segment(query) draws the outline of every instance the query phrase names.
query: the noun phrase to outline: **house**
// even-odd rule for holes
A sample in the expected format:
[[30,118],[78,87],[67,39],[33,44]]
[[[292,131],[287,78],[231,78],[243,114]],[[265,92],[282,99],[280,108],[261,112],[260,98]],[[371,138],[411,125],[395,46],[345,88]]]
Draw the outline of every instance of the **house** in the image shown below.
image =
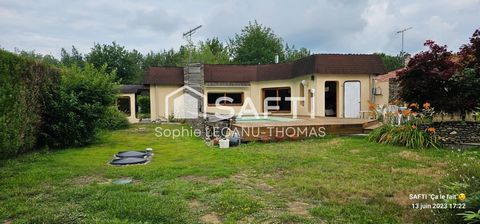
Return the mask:
[[[376,86],[376,76],[387,73],[380,57],[372,54],[316,54],[293,62],[262,65],[228,65],[192,64],[184,68],[180,67],[152,67],[146,70],[143,84],[149,88],[150,100],[150,114],[152,120],[162,119],[174,113],[174,101],[186,91],[176,91],[180,88],[186,86],[191,90],[203,94],[203,96],[195,96],[199,101],[198,110],[210,113],[226,113],[224,109],[216,107],[216,103],[232,108],[237,115],[246,103],[251,103],[259,112],[283,116],[296,114],[302,116],[349,118],[361,118],[368,110],[368,103],[388,99],[388,89],[381,91],[381,87]],[[224,100],[216,102],[219,97],[229,97],[230,101]],[[305,100],[297,101],[291,100],[295,97],[301,97]],[[170,97],[166,97],[175,91],[177,95]],[[265,98],[274,99],[265,103]]]
[[389,72],[385,74],[377,76],[375,80],[376,80],[376,85],[378,90],[386,92],[380,96],[379,97],[379,98],[375,101],[381,105],[386,105],[391,102],[400,98],[399,93],[399,87],[398,82],[396,79],[398,75],[399,72],[403,70],[403,68],[401,68]]
[[127,115],[127,118],[130,123],[136,123],[140,121],[137,117],[137,113],[138,113],[140,108],[137,107],[136,100],[138,94],[148,91],[148,86],[142,85],[122,85],[120,88],[120,93],[116,101],[116,102],[118,109]]

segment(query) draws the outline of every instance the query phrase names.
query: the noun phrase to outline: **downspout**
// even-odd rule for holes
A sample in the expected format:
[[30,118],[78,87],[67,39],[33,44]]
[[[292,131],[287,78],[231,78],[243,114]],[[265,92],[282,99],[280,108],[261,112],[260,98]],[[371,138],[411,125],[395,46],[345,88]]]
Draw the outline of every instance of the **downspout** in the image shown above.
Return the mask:
[[375,84],[375,78],[374,74],[372,78],[372,74],[370,74],[371,89],[370,94],[371,94],[370,99],[371,102],[369,103],[375,103],[375,89],[376,91],[375,87],[376,89]]

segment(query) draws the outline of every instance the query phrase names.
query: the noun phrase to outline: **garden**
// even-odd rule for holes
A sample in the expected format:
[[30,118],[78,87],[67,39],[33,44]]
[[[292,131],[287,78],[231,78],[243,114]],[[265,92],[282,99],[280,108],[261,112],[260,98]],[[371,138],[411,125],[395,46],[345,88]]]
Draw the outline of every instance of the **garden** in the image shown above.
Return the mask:
[[[398,72],[396,80],[399,86],[401,101],[397,100],[389,105],[370,105],[371,115],[384,124],[371,132],[367,139],[372,142],[388,145],[395,145],[415,149],[424,149],[429,150],[438,149],[443,150],[447,148],[460,149],[479,145],[480,139],[480,90],[480,30],[476,30],[468,43],[463,45],[458,52],[454,53],[447,50],[447,46],[441,46],[432,41],[425,41],[428,50],[417,54],[409,61],[405,68]],[[448,188],[459,191],[469,192],[470,200],[466,200],[465,212],[454,214],[456,211],[448,210],[453,215],[463,216],[465,222],[472,223],[480,222],[480,191],[478,178],[460,173],[461,181],[453,181]],[[463,167],[459,167],[458,170],[466,171]]]
[[[110,68],[106,64],[76,63],[56,65],[0,50],[0,106],[0,128],[0,221],[7,223],[280,223],[472,223],[480,222],[480,148],[474,144],[478,137],[480,92],[480,31],[478,30],[456,54],[429,40],[425,44],[429,49],[416,55],[398,75],[401,100],[387,105],[370,105],[371,113],[382,125],[367,136],[328,136],[288,142],[274,142],[267,144],[253,142],[228,150],[222,150],[205,144],[201,138],[183,136],[174,139],[155,135],[155,128],[173,130],[185,127],[184,124],[151,124],[129,125],[125,117],[115,106],[120,74],[131,73]],[[147,164],[119,167],[108,164],[114,154],[127,149],[142,149],[151,148],[154,155]],[[146,99],[139,99],[144,108],[149,108]],[[91,53],[90,58],[102,56]]]
[[[0,176],[0,220],[22,223],[234,223],[322,223],[457,223],[463,218],[455,214],[465,210],[427,210],[413,209],[412,205],[423,200],[410,200],[410,194],[466,193],[468,203],[474,203],[474,185],[478,186],[480,149],[462,150],[439,149],[421,150],[369,142],[363,137],[337,137],[333,136],[289,142],[243,144],[235,149],[223,150],[206,146],[201,139],[193,137],[182,137],[174,139],[154,136],[154,124],[143,125],[134,125],[129,128],[102,134],[99,141],[86,147],[76,147],[58,151],[46,151],[33,153],[2,162]],[[112,155],[122,150],[134,148],[142,149],[152,147],[154,155],[149,164],[120,167],[108,165]],[[132,183],[124,185],[114,184],[117,179],[131,179]],[[165,129],[178,129],[178,125],[161,125]]]

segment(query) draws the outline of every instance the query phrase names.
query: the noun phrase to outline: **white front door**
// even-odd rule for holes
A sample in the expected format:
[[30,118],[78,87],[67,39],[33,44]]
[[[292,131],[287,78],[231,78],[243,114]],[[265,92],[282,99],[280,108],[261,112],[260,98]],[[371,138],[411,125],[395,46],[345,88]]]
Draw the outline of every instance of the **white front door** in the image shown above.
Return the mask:
[[348,81],[344,83],[344,117],[347,118],[360,118],[360,81]]

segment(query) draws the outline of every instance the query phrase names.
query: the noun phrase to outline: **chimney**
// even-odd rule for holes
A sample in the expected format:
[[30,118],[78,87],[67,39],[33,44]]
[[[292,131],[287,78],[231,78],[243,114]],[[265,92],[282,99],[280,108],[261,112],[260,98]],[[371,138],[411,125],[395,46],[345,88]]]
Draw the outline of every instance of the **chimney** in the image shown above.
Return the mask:
[[404,67],[407,67],[408,64],[411,59],[411,55],[407,53],[404,57]]
[[[184,85],[188,86],[197,91],[203,94],[204,84],[204,77],[203,64],[199,63],[191,63],[184,67]],[[203,101],[202,97],[192,93],[187,89],[185,89],[184,92],[189,94],[197,99],[199,103],[198,106],[198,110],[199,112],[203,112]]]

